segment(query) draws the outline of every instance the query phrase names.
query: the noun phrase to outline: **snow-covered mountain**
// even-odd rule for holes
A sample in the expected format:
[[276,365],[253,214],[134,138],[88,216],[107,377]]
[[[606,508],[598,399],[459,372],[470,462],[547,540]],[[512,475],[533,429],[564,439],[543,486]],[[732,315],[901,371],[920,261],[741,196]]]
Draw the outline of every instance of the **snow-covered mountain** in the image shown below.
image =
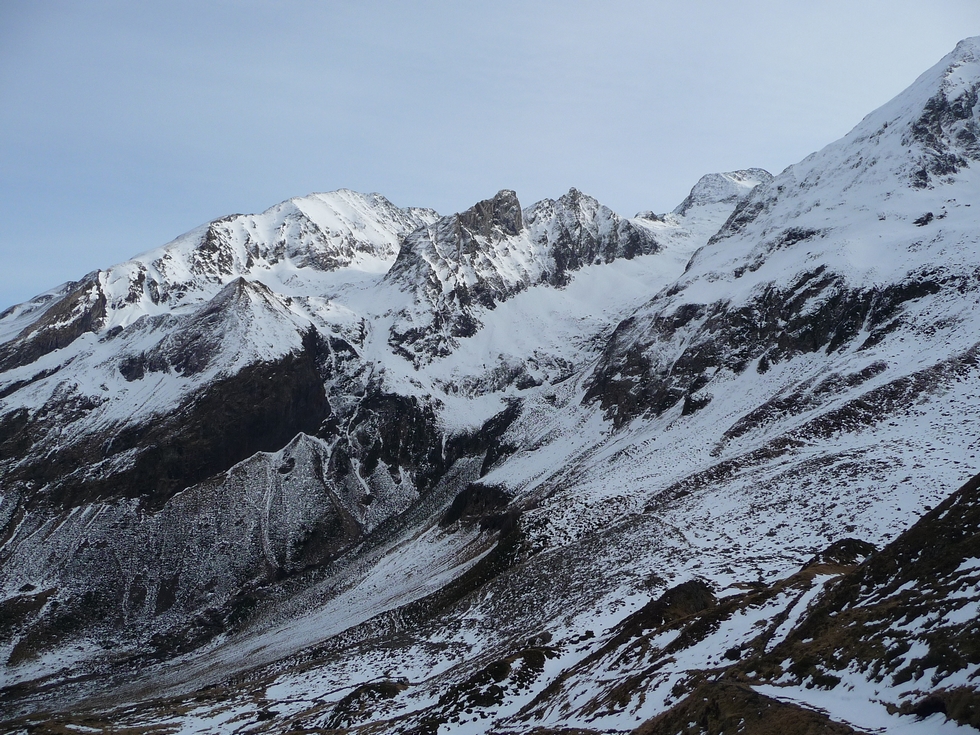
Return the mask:
[[591,197],[573,189],[556,201],[542,200],[523,213],[514,191],[506,190],[460,214],[443,218],[430,227],[419,229],[406,238],[386,280],[413,294],[412,307],[402,310],[390,330],[390,342],[412,360],[449,355],[460,337],[471,337],[483,326],[476,311],[494,309],[497,304],[532,286],[546,283],[559,288],[569,283],[571,273],[585,266],[652,254],[660,248],[652,229],[641,220],[623,219]]
[[980,292],[980,39],[969,39],[851,133],[774,177],[758,169],[706,175],[672,213],[623,218],[577,190],[524,208],[510,190],[448,217],[345,191],[291,200],[258,215],[223,218],[133,260],[55,290],[0,315],[0,625],[8,728],[135,727],[167,731],[604,732],[951,732],[980,724],[976,684],[980,538],[976,522]]

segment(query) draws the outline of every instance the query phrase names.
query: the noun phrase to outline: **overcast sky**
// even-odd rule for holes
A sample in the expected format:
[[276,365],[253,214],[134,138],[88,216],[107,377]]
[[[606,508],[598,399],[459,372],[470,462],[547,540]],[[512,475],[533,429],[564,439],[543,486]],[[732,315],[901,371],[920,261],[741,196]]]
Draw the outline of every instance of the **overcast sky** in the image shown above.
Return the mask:
[[380,192],[399,205],[430,206],[447,215],[505,188],[514,188],[525,205],[576,186],[624,215],[672,209],[704,172],[761,166],[775,173],[847,132],[868,112],[892,98],[966,36],[980,33],[978,0],[659,2],[476,2],[195,0],[191,2],[50,2],[1,0],[0,16],[0,309],[156,246],[203,222],[231,213],[260,211],[291,196],[342,188]]

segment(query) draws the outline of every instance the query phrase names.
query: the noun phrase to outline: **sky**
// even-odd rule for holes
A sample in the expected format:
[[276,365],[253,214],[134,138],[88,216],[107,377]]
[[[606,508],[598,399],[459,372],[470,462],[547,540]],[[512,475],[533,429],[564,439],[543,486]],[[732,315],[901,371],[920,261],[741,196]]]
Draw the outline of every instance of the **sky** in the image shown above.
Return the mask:
[[0,309],[167,242],[191,228],[226,214],[261,211],[292,196],[341,188],[380,192],[400,206],[427,206],[450,215],[505,188],[515,189],[524,206],[578,187],[622,214],[673,209],[704,173],[759,166],[775,173],[847,133],[865,114],[892,98],[967,36],[980,34],[980,4],[972,0],[860,0],[790,3],[780,0],[533,2],[207,0],[47,2],[2,0],[0,10]]

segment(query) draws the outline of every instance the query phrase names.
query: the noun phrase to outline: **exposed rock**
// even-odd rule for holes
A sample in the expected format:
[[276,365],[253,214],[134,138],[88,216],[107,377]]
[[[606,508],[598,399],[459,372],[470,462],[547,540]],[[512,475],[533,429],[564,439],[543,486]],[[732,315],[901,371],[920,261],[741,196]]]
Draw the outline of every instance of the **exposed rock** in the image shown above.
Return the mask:
[[84,334],[98,332],[104,323],[106,315],[106,298],[99,279],[100,272],[95,272],[73,286],[71,290],[55,304],[48,308],[39,319],[22,331],[15,339],[0,346],[0,372],[31,364],[44,355],[67,346]]
[[507,189],[460,214],[448,216],[405,237],[398,257],[384,280],[411,295],[412,305],[402,310],[390,328],[389,344],[400,354],[418,364],[450,354],[460,338],[472,337],[482,326],[481,314],[529,287],[545,283],[560,287],[570,282],[571,273],[589,265],[658,252],[659,246],[653,231],[622,218],[574,188],[557,200],[543,200],[522,212],[515,193]]

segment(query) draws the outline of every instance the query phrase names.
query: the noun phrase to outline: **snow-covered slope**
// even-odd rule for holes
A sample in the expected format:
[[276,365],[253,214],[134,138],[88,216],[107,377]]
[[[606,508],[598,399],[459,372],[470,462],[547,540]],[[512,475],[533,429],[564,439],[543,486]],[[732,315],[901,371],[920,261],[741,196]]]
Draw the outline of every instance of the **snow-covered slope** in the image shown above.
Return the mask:
[[962,295],[976,289],[977,216],[972,209],[980,183],[968,162],[977,160],[976,86],[962,81],[980,70],[975,43],[967,41],[902,95],[868,117],[851,133],[754,190],[717,235],[693,258],[683,276],[620,327],[594,380],[592,392],[621,421],[645,411],[660,413],[701,391],[706,399],[713,371],[737,375],[748,369],[761,374],[771,365],[802,354],[829,355],[853,353],[862,370],[881,358],[900,371],[910,369],[910,360],[900,356],[896,330],[907,332],[914,365],[924,358],[935,363],[972,347],[974,301]]
[[[0,561],[9,679],[22,687],[4,696],[23,718],[73,725],[86,705],[88,726],[375,732],[648,732],[721,731],[737,722],[751,731],[853,732],[879,727],[931,734],[974,724],[975,482],[946,498],[980,469],[974,443],[980,434],[980,178],[980,39],[970,39],[842,139],[773,177],[757,169],[705,176],[672,213],[622,218],[578,191],[524,208],[509,190],[451,217],[391,208],[347,192],[318,198],[374,203],[361,227],[316,226],[355,238],[343,255],[309,233],[287,204],[259,216],[276,225],[217,224],[138,262],[162,261],[169,248],[193,277],[146,268],[162,297],[140,284],[137,265],[109,289],[101,273],[5,314],[0,442],[4,452]],[[838,650],[855,637],[835,617],[868,632],[851,653]],[[69,664],[90,676],[57,683]]]
[[673,210],[675,216],[689,216],[694,209],[721,204],[737,204],[746,198],[754,188],[763,183],[767,183],[772,180],[773,176],[761,168],[730,172],[707,174],[695,185],[687,198]]
[[[121,422],[145,421],[151,415],[169,411],[202,385],[257,362],[275,360],[298,350],[305,330],[351,327],[351,316],[325,298],[333,286],[381,274],[394,259],[401,235],[436,218],[431,210],[399,210],[381,196],[342,191],[289,200],[259,215],[226,217],[195,230],[162,247],[8,310],[0,318],[0,365],[5,369],[0,378],[5,412],[20,408],[36,413],[66,390],[79,395],[79,400],[97,404],[98,418],[89,414],[81,433]],[[58,434],[68,433],[70,428],[61,423]]]
[[[705,215],[714,226],[688,230],[683,216],[668,221],[625,220],[575,190],[556,201],[546,200],[522,212],[512,191],[439,221],[429,210],[399,210],[381,197],[344,191],[291,200],[258,215],[224,218],[151,252],[8,311],[0,401],[5,538],[0,579],[19,625],[6,644],[18,678],[35,675],[39,652],[65,649],[101,629],[167,656],[205,641],[255,603],[269,582],[323,565],[426,498],[429,504],[478,476],[481,465],[465,458],[499,451],[499,435],[516,416],[514,400],[530,389],[566,379],[596,357],[605,333],[648,296],[651,285],[676,279],[693,249],[723,222],[735,202]],[[417,320],[473,321],[472,334],[453,336],[438,353],[409,361],[392,336],[411,314]],[[410,272],[433,265],[445,282],[437,289],[413,288]],[[456,294],[496,287],[495,299],[461,305]],[[470,250],[449,248],[447,237],[459,227]],[[54,657],[40,671],[60,666]]]
[[482,327],[480,312],[494,309],[499,303],[532,286],[546,284],[561,288],[571,280],[571,273],[587,265],[609,263],[619,258],[631,259],[656,252],[662,247],[643,220],[626,220],[574,188],[557,201],[543,200],[523,212],[514,192],[506,190],[460,214],[441,219],[431,226],[414,231],[406,240],[385,281],[413,295],[412,303],[401,310],[390,329],[390,343],[402,354],[418,363],[449,354],[461,338],[473,336]]
[[[356,334],[358,318],[333,305],[324,293],[332,283],[377,277],[394,258],[400,236],[436,216],[429,210],[399,210],[381,196],[343,191],[290,200],[259,215],[224,218],[185,235],[170,244],[72,284],[2,315],[7,341],[0,345],[0,403],[12,438],[24,447],[7,451],[0,461],[8,494],[43,485],[51,498],[148,494],[147,487],[126,489],[110,478],[121,475],[131,487],[133,475],[160,474],[168,493],[243,459],[258,449],[278,449],[299,431],[316,431],[326,409],[321,381],[312,363],[316,349],[331,350],[329,338],[318,349],[313,334]],[[274,385],[262,385],[252,405],[238,397],[239,410],[225,406],[225,423],[202,429],[163,460],[140,464],[148,453],[169,454],[146,427],[161,423],[188,437],[203,395],[244,391],[269,362],[289,367]],[[261,420],[268,428],[244,438],[236,421],[264,402]],[[224,447],[217,456],[213,439]]]

